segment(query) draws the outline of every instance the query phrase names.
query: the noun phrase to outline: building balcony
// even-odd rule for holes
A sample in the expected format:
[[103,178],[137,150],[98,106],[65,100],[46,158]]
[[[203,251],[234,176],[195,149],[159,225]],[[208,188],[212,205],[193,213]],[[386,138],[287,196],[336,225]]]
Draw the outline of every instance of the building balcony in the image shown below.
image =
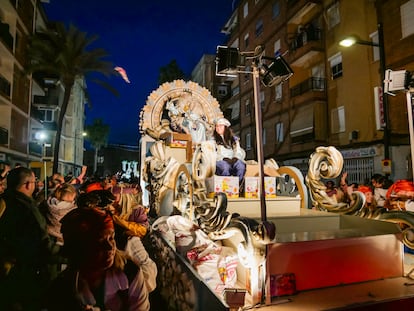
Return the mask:
[[294,37],[290,39],[289,48],[289,62],[291,66],[304,67],[308,63],[310,63],[312,59],[323,53],[325,49],[322,40],[322,33],[321,29],[312,29],[312,27],[304,28],[302,32],[298,34]]
[[1,127],[0,128],[0,145],[8,145],[8,140],[9,134],[8,129]]
[[322,101],[327,100],[326,91],[325,93],[326,87],[326,80],[327,79],[323,78],[312,77],[290,88],[290,97],[295,99],[296,103],[307,102],[311,100],[315,100]]
[[33,99],[33,105],[38,106],[43,106],[41,107],[50,106],[57,106],[59,102],[59,98],[56,96],[49,95],[47,96],[43,96],[35,95]]
[[313,9],[322,4],[322,0],[288,0],[287,2],[288,18],[288,23],[291,24],[300,24],[306,15]]

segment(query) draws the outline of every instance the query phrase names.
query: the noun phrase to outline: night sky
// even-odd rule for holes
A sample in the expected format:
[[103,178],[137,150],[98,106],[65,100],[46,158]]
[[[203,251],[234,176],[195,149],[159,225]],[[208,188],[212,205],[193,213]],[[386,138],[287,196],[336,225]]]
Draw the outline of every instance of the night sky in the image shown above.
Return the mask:
[[93,0],[74,1],[70,0],[50,0],[50,3],[44,3],[44,9],[50,21],[62,21],[66,24],[71,23],[90,36],[97,35],[98,39],[92,47],[105,49],[108,53],[108,61],[125,69],[131,84],[126,83],[120,76],[111,76],[110,83],[120,92],[118,97],[92,82],[87,83],[91,101],[92,109],[86,108],[86,124],[91,124],[95,118],[100,118],[111,127],[109,143],[118,144],[137,145],[139,134],[138,127],[140,111],[152,91],[158,88],[159,69],[175,59],[182,70],[188,76],[204,54],[215,54],[217,45],[224,44],[226,37],[220,31],[231,15],[235,0],[206,0],[202,1],[186,0],[181,1],[155,0],[146,1],[138,0],[99,1]]

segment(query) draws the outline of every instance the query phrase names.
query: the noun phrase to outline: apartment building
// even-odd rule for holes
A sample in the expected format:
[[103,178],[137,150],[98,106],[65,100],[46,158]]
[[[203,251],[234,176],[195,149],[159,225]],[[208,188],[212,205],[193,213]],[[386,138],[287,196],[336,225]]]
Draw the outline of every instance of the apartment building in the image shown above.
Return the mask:
[[[412,70],[414,50],[413,22],[414,18],[413,1],[333,0],[245,0],[240,1],[223,29],[228,35],[228,47],[237,47],[242,54],[255,51],[256,47],[263,46],[267,57],[282,56],[294,71],[294,75],[283,84],[270,87],[260,86],[259,104],[262,110],[262,137],[264,158],[275,158],[280,164],[296,166],[306,175],[309,157],[318,146],[336,146],[344,156],[344,168],[349,174],[349,181],[362,183],[374,173],[387,173],[392,180],[410,177],[410,152],[407,113],[404,94],[394,96],[384,95],[382,85],[384,68]],[[255,131],[253,78],[250,73],[242,72],[235,77],[224,76],[218,85],[226,86],[230,96],[222,102],[222,109],[234,111],[230,114],[249,159],[257,159]],[[349,47],[339,46],[340,41],[351,34],[358,39],[357,44]],[[245,71],[252,71],[247,61]]]
[[[0,170],[5,162],[13,166],[18,163],[33,168],[37,176],[42,177],[51,174],[54,137],[56,133],[56,122],[61,102],[63,98],[63,87],[56,78],[42,75],[28,75],[25,70],[27,65],[26,49],[28,38],[33,32],[39,29],[48,27],[48,20],[42,8],[42,1],[36,0],[0,0]],[[71,99],[63,125],[59,162],[59,171],[64,174],[70,172],[79,171],[83,160],[83,139],[82,135],[84,122],[84,105],[85,101],[83,89],[86,85],[83,79],[79,79],[72,91]]]

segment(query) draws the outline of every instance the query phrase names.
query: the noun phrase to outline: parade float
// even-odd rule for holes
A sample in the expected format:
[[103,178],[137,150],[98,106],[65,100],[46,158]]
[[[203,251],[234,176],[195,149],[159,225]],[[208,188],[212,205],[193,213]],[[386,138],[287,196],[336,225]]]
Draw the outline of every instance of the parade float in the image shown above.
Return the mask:
[[[207,139],[214,127],[214,120],[223,117],[219,104],[208,90],[191,81],[177,80],[163,84],[150,94],[140,114],[139,126],[141,133],[141,182],[144,204],[149,207],[153,226],[147,244],[158,267],[158,289],[168,305],[167,310],[243,310],[251,308],[283,310],[352,309],[360,306],[414,303],[414,282],[404,275],[404,243],[412,247],[410,240],[414,219],[412,212],[378,210],[374,212],[365,209],[363,193],[355,192],[351,203],[337,203],[326,194],[323,180],[336,177],[342,172],[343,162],[340,152],[333,147],[318,147],[310,157],[308,173],[305,180],[296,167],[280,166],[272,159],[267,159],[260,169],[254,161],[247,162],[245,189],[241,190],[231,177],[215,176],[215,145]],[[266,174],[262,181],[258,175],[261,169]]]

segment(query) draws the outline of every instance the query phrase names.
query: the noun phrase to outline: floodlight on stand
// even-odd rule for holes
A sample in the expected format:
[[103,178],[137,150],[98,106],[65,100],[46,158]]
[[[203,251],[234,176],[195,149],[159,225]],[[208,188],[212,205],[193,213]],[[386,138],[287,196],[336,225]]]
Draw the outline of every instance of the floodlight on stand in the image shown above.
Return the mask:
[[238,48],[222,46],[218,46],[216,53],[216,75],[234,75],[240,71],[240,67],[244,67],[245,63],[245,57],[241,55]]
[[286,81],[293,75],[293,71],[284,59],[280,56],[273,59],[270,65],[262,64],[260,71],[260,75],[262,83],[267,87],[271,87],[277,85]]

